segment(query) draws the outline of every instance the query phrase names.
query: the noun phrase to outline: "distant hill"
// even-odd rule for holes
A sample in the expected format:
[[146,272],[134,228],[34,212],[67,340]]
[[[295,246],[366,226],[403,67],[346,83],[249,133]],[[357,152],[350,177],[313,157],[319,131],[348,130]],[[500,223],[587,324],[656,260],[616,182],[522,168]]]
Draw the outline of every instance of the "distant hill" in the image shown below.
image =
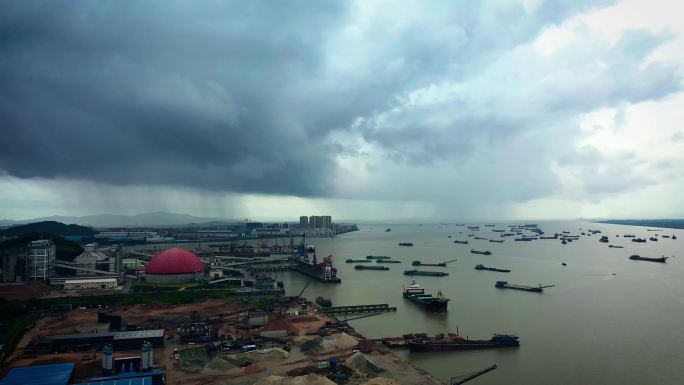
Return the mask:
[[91,228],[73,224],[69,225],[55,221],[44,221],[23,225],[13,226],[3,230],[0,230],[0,236],[19,236],[28,234],[43,233],[65,236],[91,236],[98,233]]
[[51,240],[55,243],[56,249],[56,257],[63,260],[71,261],[77,256],[83,253],[84,249],[77,243],[68,240],[58,235],[43,233],[30,233],[20,235],[19,237],[7,240],[0,243],[0,254],[7,252],[8,253],[14,253],[25,254],[28,243],[34,240],[47,239]]
[[17,221],[5,220],[0,220],[0,225],[11,225],[21,223],[27,223],[45,221],[52,221],[98,227],[117,227],[115,226],[130,227],[159,226],[172,226],[192,224],[195,223],[224,222],[225,220],[218,218],[199,217],[186,214],[180,214],[160,211],[160,212],[145,213],[136,215],[123,215],[105,214],[85,216],[54,216]]
[[631,219],[629,220],[608,220],[598,221],[597,223],[617,224],[624,225],[651,227],[669,228],[676,229],[684,229],[684,219]]

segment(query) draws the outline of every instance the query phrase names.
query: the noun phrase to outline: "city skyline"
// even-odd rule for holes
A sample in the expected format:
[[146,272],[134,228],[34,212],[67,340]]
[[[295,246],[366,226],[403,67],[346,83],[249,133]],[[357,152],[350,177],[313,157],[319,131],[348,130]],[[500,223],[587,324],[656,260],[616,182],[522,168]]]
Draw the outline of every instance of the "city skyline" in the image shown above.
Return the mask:
[[682,3],[663,0],[648,4],[636,0],[551,2],[522,1],[461,3],[405,2],[398,6],[380,2],[215,4],[101,3],[40,4],[8,1],[0,4],[0,24],[9,34],[0,44],[4,56],[0,64],[0,118],[4,140],[0,144],[0,219],[14,220],[55,215],[133,214],[167,211],[206,217],[270,219],[297,218],[303,212],[320,212],[355,221],[470,221],[587,218],[663,218],[684,216],[684,158],[683,27],[677,16],[684,11]]

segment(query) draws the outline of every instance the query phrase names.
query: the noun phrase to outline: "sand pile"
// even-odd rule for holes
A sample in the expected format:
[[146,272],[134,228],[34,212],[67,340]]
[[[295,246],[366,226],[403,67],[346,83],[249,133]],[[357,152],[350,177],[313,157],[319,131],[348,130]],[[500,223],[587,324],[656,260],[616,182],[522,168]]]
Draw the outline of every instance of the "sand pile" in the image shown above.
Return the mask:
[[226,360],[234,365],[239,365],[243,364],[247,362],[258,362],[266,360],[280,360],[287,359],[289,356],[288,352],[280,348],[270,348],[268,349],[257,350],[245,353],[229,355],[226,358]]
[[323,354],[337,350],[354,348],[359,342],[353,337],[345,333],[341,333],[325,337],[317,337],[311,340],[305,342],[300,346],[300,350],[308,354]]
[[380,367],[373,362],[364,354],[360,352],[357,352],[350,357],[344,362],[346,366],[358,372],[373,376],[379,373],[384,371],[384,369]]
[[253,374],[265,371],[266,369],[262,367],[257,364],[251,364],[244,368],[243,374],[247,375]]
[[221,358],[217,357],[213,359],[205,366],[205,369],[207,369],[224,372],[235,368],[236,366],[225,360]]
[[297,333],[297,328],[293,327],[290,323],[285,320],[281,318],[280,318],[271,322],[262,329],[264,331],[268,331],[285,330],[291,333]]
[[304,376],[299,376],[291,378],[289,377],[273,376],[269,376],[262,379],[255,383],[255,385],[335,385],[335,383],[328,379],[324,377],[317,375],[313,374],[309,374]]

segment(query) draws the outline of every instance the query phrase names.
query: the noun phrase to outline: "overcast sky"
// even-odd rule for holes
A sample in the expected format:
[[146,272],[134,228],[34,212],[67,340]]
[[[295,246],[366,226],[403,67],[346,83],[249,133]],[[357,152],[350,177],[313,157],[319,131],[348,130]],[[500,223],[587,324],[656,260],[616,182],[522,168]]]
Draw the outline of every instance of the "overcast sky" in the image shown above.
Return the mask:
[[684,217],[684,22],[684,2],[676,0],[639,1],[542,0],[460,1],[246,1],[224,2],[168,1],[4,1],[0,2],[0,219],[19,219],[51,215],[130,214],[162,210],[217,218],[285,219],[314,214],[361,220],[487,220],[598,217]]

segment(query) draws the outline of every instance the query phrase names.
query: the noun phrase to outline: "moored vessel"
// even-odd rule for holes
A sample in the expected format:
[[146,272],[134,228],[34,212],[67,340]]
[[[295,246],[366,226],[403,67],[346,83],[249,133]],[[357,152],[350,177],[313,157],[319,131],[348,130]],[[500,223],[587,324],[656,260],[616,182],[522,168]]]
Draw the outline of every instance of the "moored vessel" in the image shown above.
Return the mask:
[[448,303],[450,300],[442,295],[441,291],[438,290],[437,297],[434,297],[430,294],[425,294],[425,289],[413,281],[412,284],[405,288],[403,292],[404,297],[424,307],[427,311],[438,312],[446,312]]
[[347,258],[346,263],[369,263],[373,261],[366,259],[365,259],[348,259]]
[[413,269],[415,270],[408,270],[404,271],[404,275],[415,276],[415,275],[426,276],[436,276],[440,277],[449,275],[449,273],[443,272],[429,271],[417,270]]
[[628,258],[631,260],[637,260],[653,262],[665,263],[668,258],[668,257],[663,256],[656,258],[646,257],[642,257],[638,255],[633,255]]
[[511,272],[511,270],[507,269],[501,269],[490,267],[484,266],[483,264],[479,264],[475,266],[476,271],[477,270],[483,270],[499,272]]
[[332,303],[330,299],[319,296],[319,297],[316,298],[316,302],[319,306],[324,307],[331,307],[332,305]]
[[518,336],[508,335],[496,334],[489,340],[473,340],[465,339],[457,335],[450,334],[446,336],[440,335],[430,338],[425,338],[409,340],[407,344],[412,352],[450,351],[499,348],[510,347],[517,347],[520,345]]
[[473,249],[471,249],[471,253],[476,254],[486,255],[490,255],[492,254],[491,252],[487,250],[488,251],[480,251]]
[[337,277],[337,269],[333,263],[333,255],[328,256],[319,261],[316,255],[314,245],[305,246],[302,244],[297,251],[296,264],[293,269],[301,273],[316,279],[321,282],[326,283],[340,283],[341,279]]
[[385,266],[375,265],[356,265],[355,268],[357,270],[390,270],[390,268]]
[[518,285],[514,284],[510,284],[506,281],[497,281],[495,285],[496,288],[504,289],[504,288],[531,292],[542,293],[544,288],[552,287],[556,285],[550,285],[542,286],[541,283],[538,287],[534,286]]

